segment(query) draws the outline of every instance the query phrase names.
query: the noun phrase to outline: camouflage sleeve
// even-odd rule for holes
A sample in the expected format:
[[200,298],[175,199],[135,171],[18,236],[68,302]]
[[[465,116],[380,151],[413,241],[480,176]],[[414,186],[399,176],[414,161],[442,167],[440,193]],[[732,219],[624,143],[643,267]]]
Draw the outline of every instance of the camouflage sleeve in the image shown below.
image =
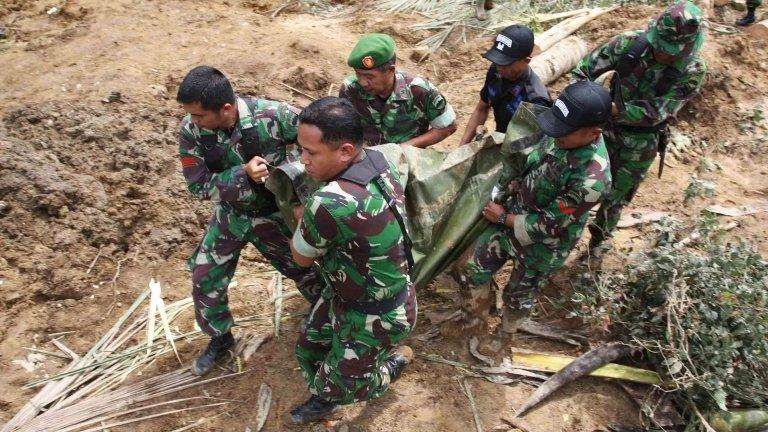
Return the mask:
[[514,221],[514,235],[522,246],[543,242],[547,244],[547,240],[564,238],[582,230],[582,220],[588,213],[591,208],[598,204],[605,193],[608,185],[604,174],[608,163],[606,159],[591,160],[586,168],[579,172],[568,171],[566,183],[558,197],[552,200],[548,206],[539,213],[533,213],[516,215]]
[[338,97],[344,99],[348,100],[354,104],[353,89],[352,87],[353,77],[349,77],[345,78],[340,87]]
[[290,144],[295,143],[297,139],[298,119],[300,112],[298,108],[283,102],[281,102],[277,109],[276,119],[280,136],[279,138],[286,144]]
[[621,114],[618,120],[618,124],[647,127],[654,126],[670,118],[674,118],[682,107],[700,91],[706,71],[706,66],[702,58],[697,58],[688,63],[682,76],[665,95],[646,100],[631,100],[625,102],[625,109]]
[[604,73],[614,69],[617,61],[629,48],[631,44],[631,37],[627,34],[620,34],[608,42],[596,48],[588,55],[583,58],[571,72],[571,82],[586,80],[593,81]]
[[208,170],[200,148],[190,126],[191,122],[187,116],[182,122],[179,143],[179,153],[182,170],[189,191],[200,200],[235,202],[248,201],[255,196],[243,165],[239,165],[215,174]]
[[338,225],[336,221],[330,213],[322,204],[316,195],[312,195],[308,200],[305,206],[303,216],[299,226],[294,233],[292,241],[294,249],[303,256],[313,258],[321,256],[325,254],[330,243],[334,240],[338,233]]
[[426,92],[422,102],[422,109],[431,127],[437,129],[446,128],[455,122],[456,118],[455,111],[436,87],[425,79],[423,82],[423,88]]

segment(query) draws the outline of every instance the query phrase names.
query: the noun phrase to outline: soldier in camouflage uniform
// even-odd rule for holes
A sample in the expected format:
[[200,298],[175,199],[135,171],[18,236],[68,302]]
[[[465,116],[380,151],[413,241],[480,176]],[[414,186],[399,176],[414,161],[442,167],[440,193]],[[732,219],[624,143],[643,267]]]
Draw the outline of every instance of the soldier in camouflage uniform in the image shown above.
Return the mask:
[[454,110],[437,88],[426,79],[397,70],[395,66],[395,42],[390,36],[383,34],[370,34],[363,37],[356,45],[348,57],[348,65],[355,69],[355,75],[346,78],[340,89],[339,96],[350,101],[362,117],[365,131],[365,143],[373,146],[384,143],[396,143],[423,148],[442,141],[456,131]]
[[591,209],[605,197],[611,185],[611,177],[607,151],[601,133],[601,126],[610,118],[611,102],[609,92],[593,82],[581,82],[569,85],[555,102],[554,107],[537,116],[537,122],[546,135],[527,157],[523,177],[509,185],[500,185],[513,191],[511,199],[503,206],[492,201],[483,209],[483,216],[492,223],[478,238],[470,250],[468,260],[457,264],[454,276],[462,286],[463,312],[461,317],[445,324],[441,330],[446,334],[457,335],[482,332],[485,328],[491,302],[490,278],[508,261],[513,260],[514,268],[502,295],[505,305],[503,311],[502,330],[507,333],[514,333],[520,320],[527,316],[533,304],[535,294],[545,277],[561,267],[581,236]]
[[743,17],[741,19],[737,20],[735,24],[739,26],[748,26],[752,24],[756,21],[755,12],[757,8],[762,4],[762,0],[747,0],[746,2],[747,10],[747,14]]
[[370,148],[363,150],[363,127],[350,102],[334,97],[327,97],[312,103],[301,113],[298,138],[306,171],[314,180],[328,182],[308,199],[301,220],[292,240],[294,258],[299,264],[309,266],[318,261],[328,286],[311,312],[306,327],[297,341],[296,356],[311,394],[310,399],[290,412],[296,424],[320,419],[340,405],[380,397],[411,360],[413,352],[407,347],[394,348],[411,332],[416,320],[416,295],[408,273],[412,260],[404,219],[404,194],[397,170],[380,153]]
[[189,191],[198,198],[215,202],[214,213],[199,245],[188,262],[192,273],[193,295],[197,322],[202,331],[213,338],[210,343],[193,364],[192,371],[199,375],[206,373],[234,342],[230,330],[234,320],[228,306],[228,286],[235,271],[241,250],[251,242],[274,267],[296,282],[298,289],[313,304],[319,296],[321,283],[314,271],[298,266],[290,257],[290,232],[277,209],[274,197],[264,186],[269,166],[279,165],[286,160],[286,145],[295,142],[297,135],[298,110],[284,103],[245,97],[236,97],[229,82],[221,72],[211,67],[201,66],[191,70],[180,85],[177,99],[188,113],[181,122],[179,153],[183,172]]
[[614,230],[619,220],[622,209],[631,201],[657,154],[659,143],[669,121],[700,91],[707,67],[699,54],[704,38],[701,28],[702,17],[700,9],[689,1],[672,4],[656,19],[651,22],[646,32],[631,32],[618,35],[583,59],[572,73],[573,78],[580,80],[594,80],[607,71],[615,71],[612,94],[614,102],[612,122],[604,134],[610,157],[613,177],[613,192],[603,203],[598,211],[596,219],[589,227],[591,235],[590,253],[598,257],[607,249],[603,242]]

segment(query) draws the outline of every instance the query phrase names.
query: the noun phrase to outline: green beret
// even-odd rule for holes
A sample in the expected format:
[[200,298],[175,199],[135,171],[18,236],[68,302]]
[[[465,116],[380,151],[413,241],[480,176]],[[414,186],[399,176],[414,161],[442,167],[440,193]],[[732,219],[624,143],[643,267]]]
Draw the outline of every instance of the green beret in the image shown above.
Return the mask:
[[395,54],[395,42],[389,35],[378,33],[364,35],[357,43],[349,55],[347,63],[350,67],[357,69],[372,69],[381,65],[387,62],[393,58]]

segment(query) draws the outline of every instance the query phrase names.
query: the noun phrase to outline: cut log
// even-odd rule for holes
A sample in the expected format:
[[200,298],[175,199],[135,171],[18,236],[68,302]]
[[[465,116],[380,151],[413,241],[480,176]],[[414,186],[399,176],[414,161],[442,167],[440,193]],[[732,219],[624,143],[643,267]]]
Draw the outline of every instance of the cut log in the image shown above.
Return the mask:
[[583,57],[587,55],[589,51],[587,43],[582,39],[576,36],[570,36],[541,54],[533,58],[530,64],[531,68],[535,71],[542,81],[544,85],[548,85],[564,74],[572,70]]
[[591,10],[584,14],[570,18],[559,23],[548,30],[535,37],[535,47],[534,51],[544,52],[558,42],[569,36],[587,23],[601,16],[606,13],[610,12],[619,8],[619,4],[608,8],[596,8]]
[[768,39],[768,20],[763,20],[752,25],[743,30],[752,37],[755,38]]

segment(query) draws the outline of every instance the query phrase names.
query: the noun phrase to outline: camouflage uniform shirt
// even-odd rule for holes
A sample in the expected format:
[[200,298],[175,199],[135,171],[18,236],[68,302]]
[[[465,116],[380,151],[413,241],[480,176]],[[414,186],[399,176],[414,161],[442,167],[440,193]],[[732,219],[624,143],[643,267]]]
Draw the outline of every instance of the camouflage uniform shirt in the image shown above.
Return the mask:
[[[621,78],[621,99],[626,107],[615,121],[617,126],[644,127],[652,127],[675,116],[682,107],[700,90],[706,70],[705,61],[697,54],[679,61],[672,65],[683,72],[678,80],[665,95],[656,96],[656,86],[668,66],[656,62],[653,57],[653,50],[649,48],[643,54],[634,70],[627,76]],[[604,73],[615,69],[616,65],[631,48],[634,41],[642,32],[636,31],[621,34],[595,50],[581,61],[572,72],[572,77],[577,80],[589,79],[594,80]]]
[[[239,119],[231,131],[203,129],[193,124],[190,114],[184,117],[181,126],[179,154],[188,189],[194,195],[202,200],[212,200],[225,209],[235,209],[266,214],[275,212],[274,196],[265,187],[250,180],[246,173],[243,146],[244,130],[249,129],[248,133],[255,132],[257,144],[255,151],[272,165],[279,165],[286,160],[286,145],[296,141],[297,134],[298,110],[285,103],[248,97],[237,97],[237,103]],[[204,147],[208,141],[214,148],[209,152],[217,161],[219,167],[213,168],[206,165]]]
[[509,202],[508,209],[515,217],[512,242],[523,255],[526,266],[542,271],[561,266],[581,236],[591,208],[598,204],[609,191],[611,183],[611,176],[607,151],[602,137],[593,143],[577,149],[566,150],[556,147],[554,138],[545,137],[543,142],[527,158],[524,176],[521,180],[519,192]]
[[427,132],[431,128],[445,128],[452,124],[456,118],[454,110],[437,88],[427,80],[401,71],[396,71],[394,90],[386,100],[365,92],[359,84],[356,75],[347,77],[341,87],[339,97],[349,100],[355,107],[362,117],[365,130],[365,142],[371,146],[386,143],[402,143]]
[[[309,257],[322,257],[321,265],[334,287],[335,293],[341,300],[362,303],[370,303],[394,297],[410,285],[402,232],[398,223],[377,186],[372,182],[365,187],[346,181],[331,180],[311,196],[306,203],[302,221],[293,238],[293,246],[301,255]],[[395,167],[390,164],[390,169],[382,176],[389,188],[389,192],[396,201],[401,214],[405,215],[403,189]],[[365,158],[365,150],[360,155]]]

